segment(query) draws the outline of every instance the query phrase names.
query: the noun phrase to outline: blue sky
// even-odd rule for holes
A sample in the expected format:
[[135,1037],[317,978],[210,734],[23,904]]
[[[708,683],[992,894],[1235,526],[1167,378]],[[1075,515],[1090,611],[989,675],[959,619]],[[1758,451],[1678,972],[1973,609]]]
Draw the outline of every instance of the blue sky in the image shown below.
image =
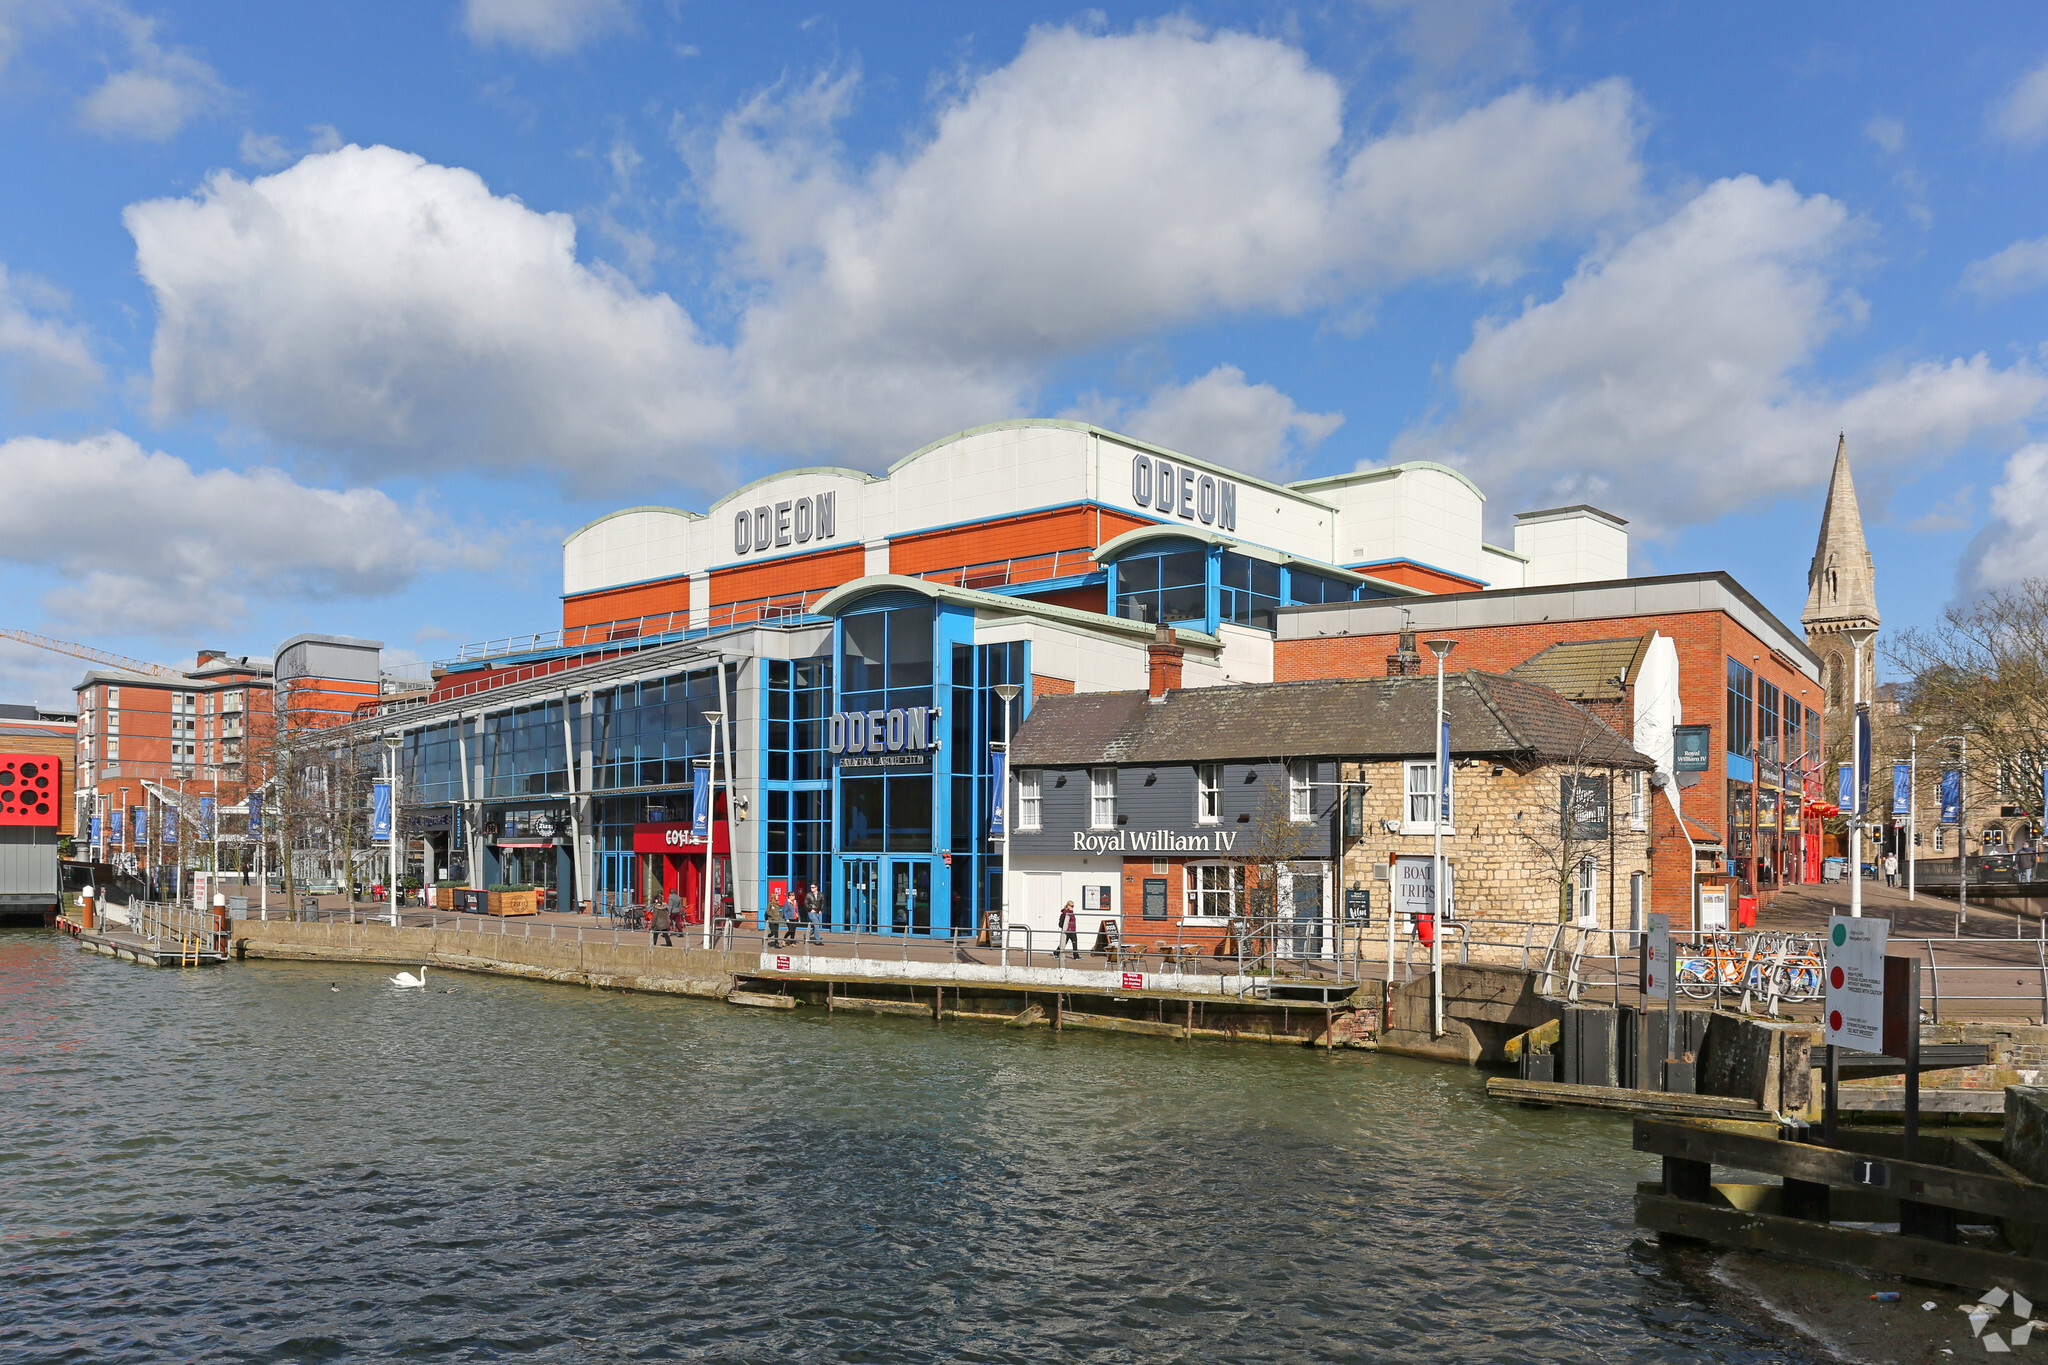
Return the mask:
[[[1631,519],[1638,572],[1726,569],[1794,621],[1837,430],[1849,433],[1889,626],[1926,623],[1949,602],[2048,568],[2048,13],[2039,6],[1542,5],[1483,0],[1302,6],[706,6],[671,0],[417,0],[404,4],[0,0],[0,559],[11,625],[172,662],[204,644],[258,653],[302,629],[381,637],[401,659],[558,622],[560,535],[603,510],[646,501],[699,507],[736,483],[788,463],[880,465],[955,428],[1018,414],[1082,415],[1243,467],[1292,478],[1416,457],[1459,464],[1487,491],[1497,539],[1515,510],[1587,499]],[[0,696],[61,699],[78,672],[68,661],[0,643]]]

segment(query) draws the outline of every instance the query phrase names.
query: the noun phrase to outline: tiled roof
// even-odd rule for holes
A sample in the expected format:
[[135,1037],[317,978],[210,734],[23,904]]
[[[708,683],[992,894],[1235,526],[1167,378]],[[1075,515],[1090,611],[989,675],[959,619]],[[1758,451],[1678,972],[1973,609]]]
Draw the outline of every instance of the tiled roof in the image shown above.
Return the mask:
[[1579,701],[1621,701],[1649,636],[1613,639],[1563,642],[1552,645],[1510,671],[1512,676],[1549,688],[1569,699]]
[[[1371,759],[1425,756],[1434,750],[1436,678],[1429,676],[1311,681],[1176,690],[1154,703],[1142,692],[1092,693],[1040,697],[1014,739],[1011,762],[1016,766],[1175,763],[1257,758],[1308,757]],[[1514,677],[1470,671],[1445,677],[1445,703],[1453,754],[1529,764],[1576,760],[1599,767],[1649,769],[1655,765],[1591,714],[1550,690]]]

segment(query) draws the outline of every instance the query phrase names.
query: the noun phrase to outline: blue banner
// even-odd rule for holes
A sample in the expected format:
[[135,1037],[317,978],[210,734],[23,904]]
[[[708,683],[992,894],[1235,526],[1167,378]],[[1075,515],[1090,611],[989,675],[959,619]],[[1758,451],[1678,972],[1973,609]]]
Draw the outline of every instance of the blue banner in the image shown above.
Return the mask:
[[389,783],[377,782],[372,786],[372,816],[370,838],[374,843],[390,840],[392,829],[391,806],[391,789]]
[[1892,814],[1896,816],[1907,816],[1911,814],[1911,788],[1910,765],[1896,762],[1893,766],[1893,783]]
[[1957,825],[1961,823],[1962,792],[1962,775],[1960,769],[1947,769],[1942,772],[1940,782],[1940,823],[1946,825]]
[[1854,803],[1853,792],[1854,785],[1853,764],[1844,763],[1839,766],[1838,775],[1838,794],[1837,805],[1844,814],[1852,813]]
[[260,793],[251,792],[247,798],[247,833],[252,837],[260,836],[262,832],[263,801]]
[[118,844],[126,842],[124,831],[124,810],[120,807],[114,807],[109,813],[109,822],[108,829],[110,844]]
[[90,818],[89,844],[93,846],[100,846],[102,835],[102,821],[100,816],[95,815]]
[[199,800],[199,819],[200,825],[199,838],[203,841],[211,841],[215,836],[216,798],[203,796]]
[[1007,751],[991,745],[993,771],[994,775],[989,833],[992,838],[1005,838],[1007,782]]
[[1866,815],[1869,809],[1868,792],[1871,775],[1871,734],[1869,712],[1860,710],[1855,717],[1856,759],[1859,766],[1860,786],[1856,793],[1855,810],[1858,815]]
[[1437,819],[1439,823],[1447,825],[1451,822],[1451,781],[1449,755],[1450,743],[1449,723],[1447,719],[1441,723],[1436,763],[1439,789],[1438,812]]
[[131,807],[131,827],[133,841],[138,845],[146,845],[148,841],[148,815],[146,806]]
[[709,762],[697,762],[693,768],[692,783],[692,833],[697,839],[709,841],[711,834],[712,798],[712,786]]
[[164,817],[162,819],[162,842],[167,845],[175,845],[179,839],[180,809],[173,805],[166,804]]

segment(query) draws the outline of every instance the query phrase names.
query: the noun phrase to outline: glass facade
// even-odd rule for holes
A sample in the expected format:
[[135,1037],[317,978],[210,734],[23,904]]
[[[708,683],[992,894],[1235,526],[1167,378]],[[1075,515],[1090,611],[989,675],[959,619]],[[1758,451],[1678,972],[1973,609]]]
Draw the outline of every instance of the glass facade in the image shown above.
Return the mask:
[[602,791],[635,788],[687,788],[692,780],[692,762],[710,756],[711,728],[703,713],[718,708],[719,678],[713,669],[604,688],[594,694],[592,724],[593,790]]
[[556,700],[487,715],[480,726],[482,789],[477,795],[486,800],[568,792],[567,734],[564,727],[564,703]]
[[1750,757],[1754,741],[1754,676],[1751,670],[1731,657],[1727,661],[1726,746],[1729,753],[1746,759]]
[[1273,631],[1277,609],[1283,605],[1368,600],[1389,595],[1366,584],[1188,540],[1164,540],[1147,545],[1109,565],[1112,614],[1126,619],[1213,631],[1223,621]]

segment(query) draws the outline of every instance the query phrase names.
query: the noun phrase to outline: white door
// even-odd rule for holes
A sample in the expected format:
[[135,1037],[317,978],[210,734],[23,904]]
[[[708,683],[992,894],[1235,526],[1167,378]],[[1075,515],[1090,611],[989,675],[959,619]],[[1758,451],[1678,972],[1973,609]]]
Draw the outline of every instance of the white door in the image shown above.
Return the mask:
[[[1012,872],[1012,876],[1020,880],[1019,894],[1012,904],[1013,923],[1032,929],[1030,947],[1050,951],[1054,946],[1061,900],[1062,879],[1058,872]],[[1021,948],[1025,946],[1022,934],[1010,938],[1011,946]]]

